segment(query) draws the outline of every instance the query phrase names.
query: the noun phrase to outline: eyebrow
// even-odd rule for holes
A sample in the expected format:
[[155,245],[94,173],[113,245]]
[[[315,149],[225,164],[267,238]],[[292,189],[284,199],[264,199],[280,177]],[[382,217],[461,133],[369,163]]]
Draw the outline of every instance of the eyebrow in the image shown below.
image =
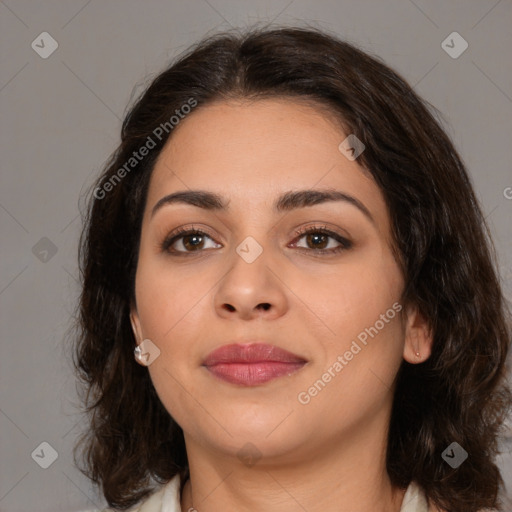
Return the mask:
[[[277,199],[273,205],[273,211],[276,213],[286,212],[301,208],[308,207],[327,202],[338,201],[349,203],[357,208],[375,225],[375,221],[370,212],[363,203],[356,198],[346,193],[333,189],[304,189],[306,190],[288,191],[284,193]],[[226,201],[220,194],[202,190],[189,190],[185,191],[179,191],[162,197],[153,207],[151,213],[152,218],[158,210],[167,205],[174,204],[185,204],[212,211],[229,211],[229,201]]]

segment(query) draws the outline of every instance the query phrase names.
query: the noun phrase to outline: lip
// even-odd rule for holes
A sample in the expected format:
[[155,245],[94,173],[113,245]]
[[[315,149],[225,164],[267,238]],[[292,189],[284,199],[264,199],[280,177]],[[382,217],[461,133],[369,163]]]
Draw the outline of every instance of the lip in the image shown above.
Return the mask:
[[203,362],[203,366],[214,375],[224,381],[245,386],[252,386],[264,383],[283,376],[290,376],[302,368],[308,362],[304,358],[273,345],[262,343],[250,343],[242,344],[237,343],[222,346],[210,353]]

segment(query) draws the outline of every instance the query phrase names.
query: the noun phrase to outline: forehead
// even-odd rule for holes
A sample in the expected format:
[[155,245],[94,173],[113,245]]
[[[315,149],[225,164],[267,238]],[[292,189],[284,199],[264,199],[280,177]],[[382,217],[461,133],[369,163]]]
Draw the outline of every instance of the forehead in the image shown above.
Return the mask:
[[[260,100],[233,100],[214,103],[198,108],[182,121],[170,138],[160,157],[163,161],[172,162],[177,166],[181,163],[186,163],[188,170],[193,171],[196,163],[203,165],[203,158],[212,159],[212,163],[228,160],[232,163],[230,169],[238,165],[240,172],[250,165],[249,172],[253,173],[263,169],[263,164],[282,163],[286,169],[293,165],[298,168],[304,157],[317,162],[323,153],[322,162],[338,152],[337,148],[344,136],[341,126],[334,121],[334,116],[327,117],[321,109],[303,101],[288,99],[262,99]],[[262,161],[260,166],[255,165],[254,158]]]
[[233,208],[253,206],[260,209],[265,203],[268,207],[281,192],[296,189],[331,187],[356,196],[378,217],[385,213],[386,208],[382,194],[368,172],[355,161],[348,160],[337,147],[348,136],[334,116],[327,115],[324,107],[315,108],[314,104],[282,98],[251,101],[235,100],[218,102],[197,108],[176,127],[158,159],[151,178],[147,204],[148,210],[164,195],[180,190],[195,189],[210,190],[228,198]]

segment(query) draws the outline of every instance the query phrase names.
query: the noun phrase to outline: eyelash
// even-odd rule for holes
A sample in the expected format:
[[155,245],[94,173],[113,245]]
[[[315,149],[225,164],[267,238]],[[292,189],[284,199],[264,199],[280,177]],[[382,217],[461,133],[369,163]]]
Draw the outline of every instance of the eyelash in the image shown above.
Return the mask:
[[[295,236],[298,237],[297,241],[309,234],[319,234],[326,235],[340,243],[341,245],[333,249],[319,249],[297,248],[300,250],[308,252],[312,251],[316,254],[325,254],[332,255],[351,248],[353,244],[351,241],[328,229],[324,226],[315,226],[304,229],[295,230]],[[194,251],[170,251],[169,248],[178,240],[186,236],[195,234],[202,236],[206,235],[209,238],[213,239],[209,234],[192,226],[192,228],[179,228],[164,239],[160,247],[162,251],[174,256],[187,256],[202,252],[202,250]]]

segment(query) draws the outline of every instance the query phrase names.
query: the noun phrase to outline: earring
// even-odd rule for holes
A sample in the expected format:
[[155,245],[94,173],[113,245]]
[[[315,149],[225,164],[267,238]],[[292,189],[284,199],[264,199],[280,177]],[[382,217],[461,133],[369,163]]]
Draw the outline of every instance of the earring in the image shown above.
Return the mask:
[[149,339],[144,339],[141,343],[134,348],[134,356],[138,363],[144,366],[148,366],[154,362],[154,360],[160,356],[160,351],[157,345]]
[[142,348],[138,345],[137,345],[134,350],[134,354],[136,361],[140,364],[144,366],[146,366],[143,361],[143,359]]
[[415,353],[417,357],[420,357],[420,353],[421,352],[417,351]]

